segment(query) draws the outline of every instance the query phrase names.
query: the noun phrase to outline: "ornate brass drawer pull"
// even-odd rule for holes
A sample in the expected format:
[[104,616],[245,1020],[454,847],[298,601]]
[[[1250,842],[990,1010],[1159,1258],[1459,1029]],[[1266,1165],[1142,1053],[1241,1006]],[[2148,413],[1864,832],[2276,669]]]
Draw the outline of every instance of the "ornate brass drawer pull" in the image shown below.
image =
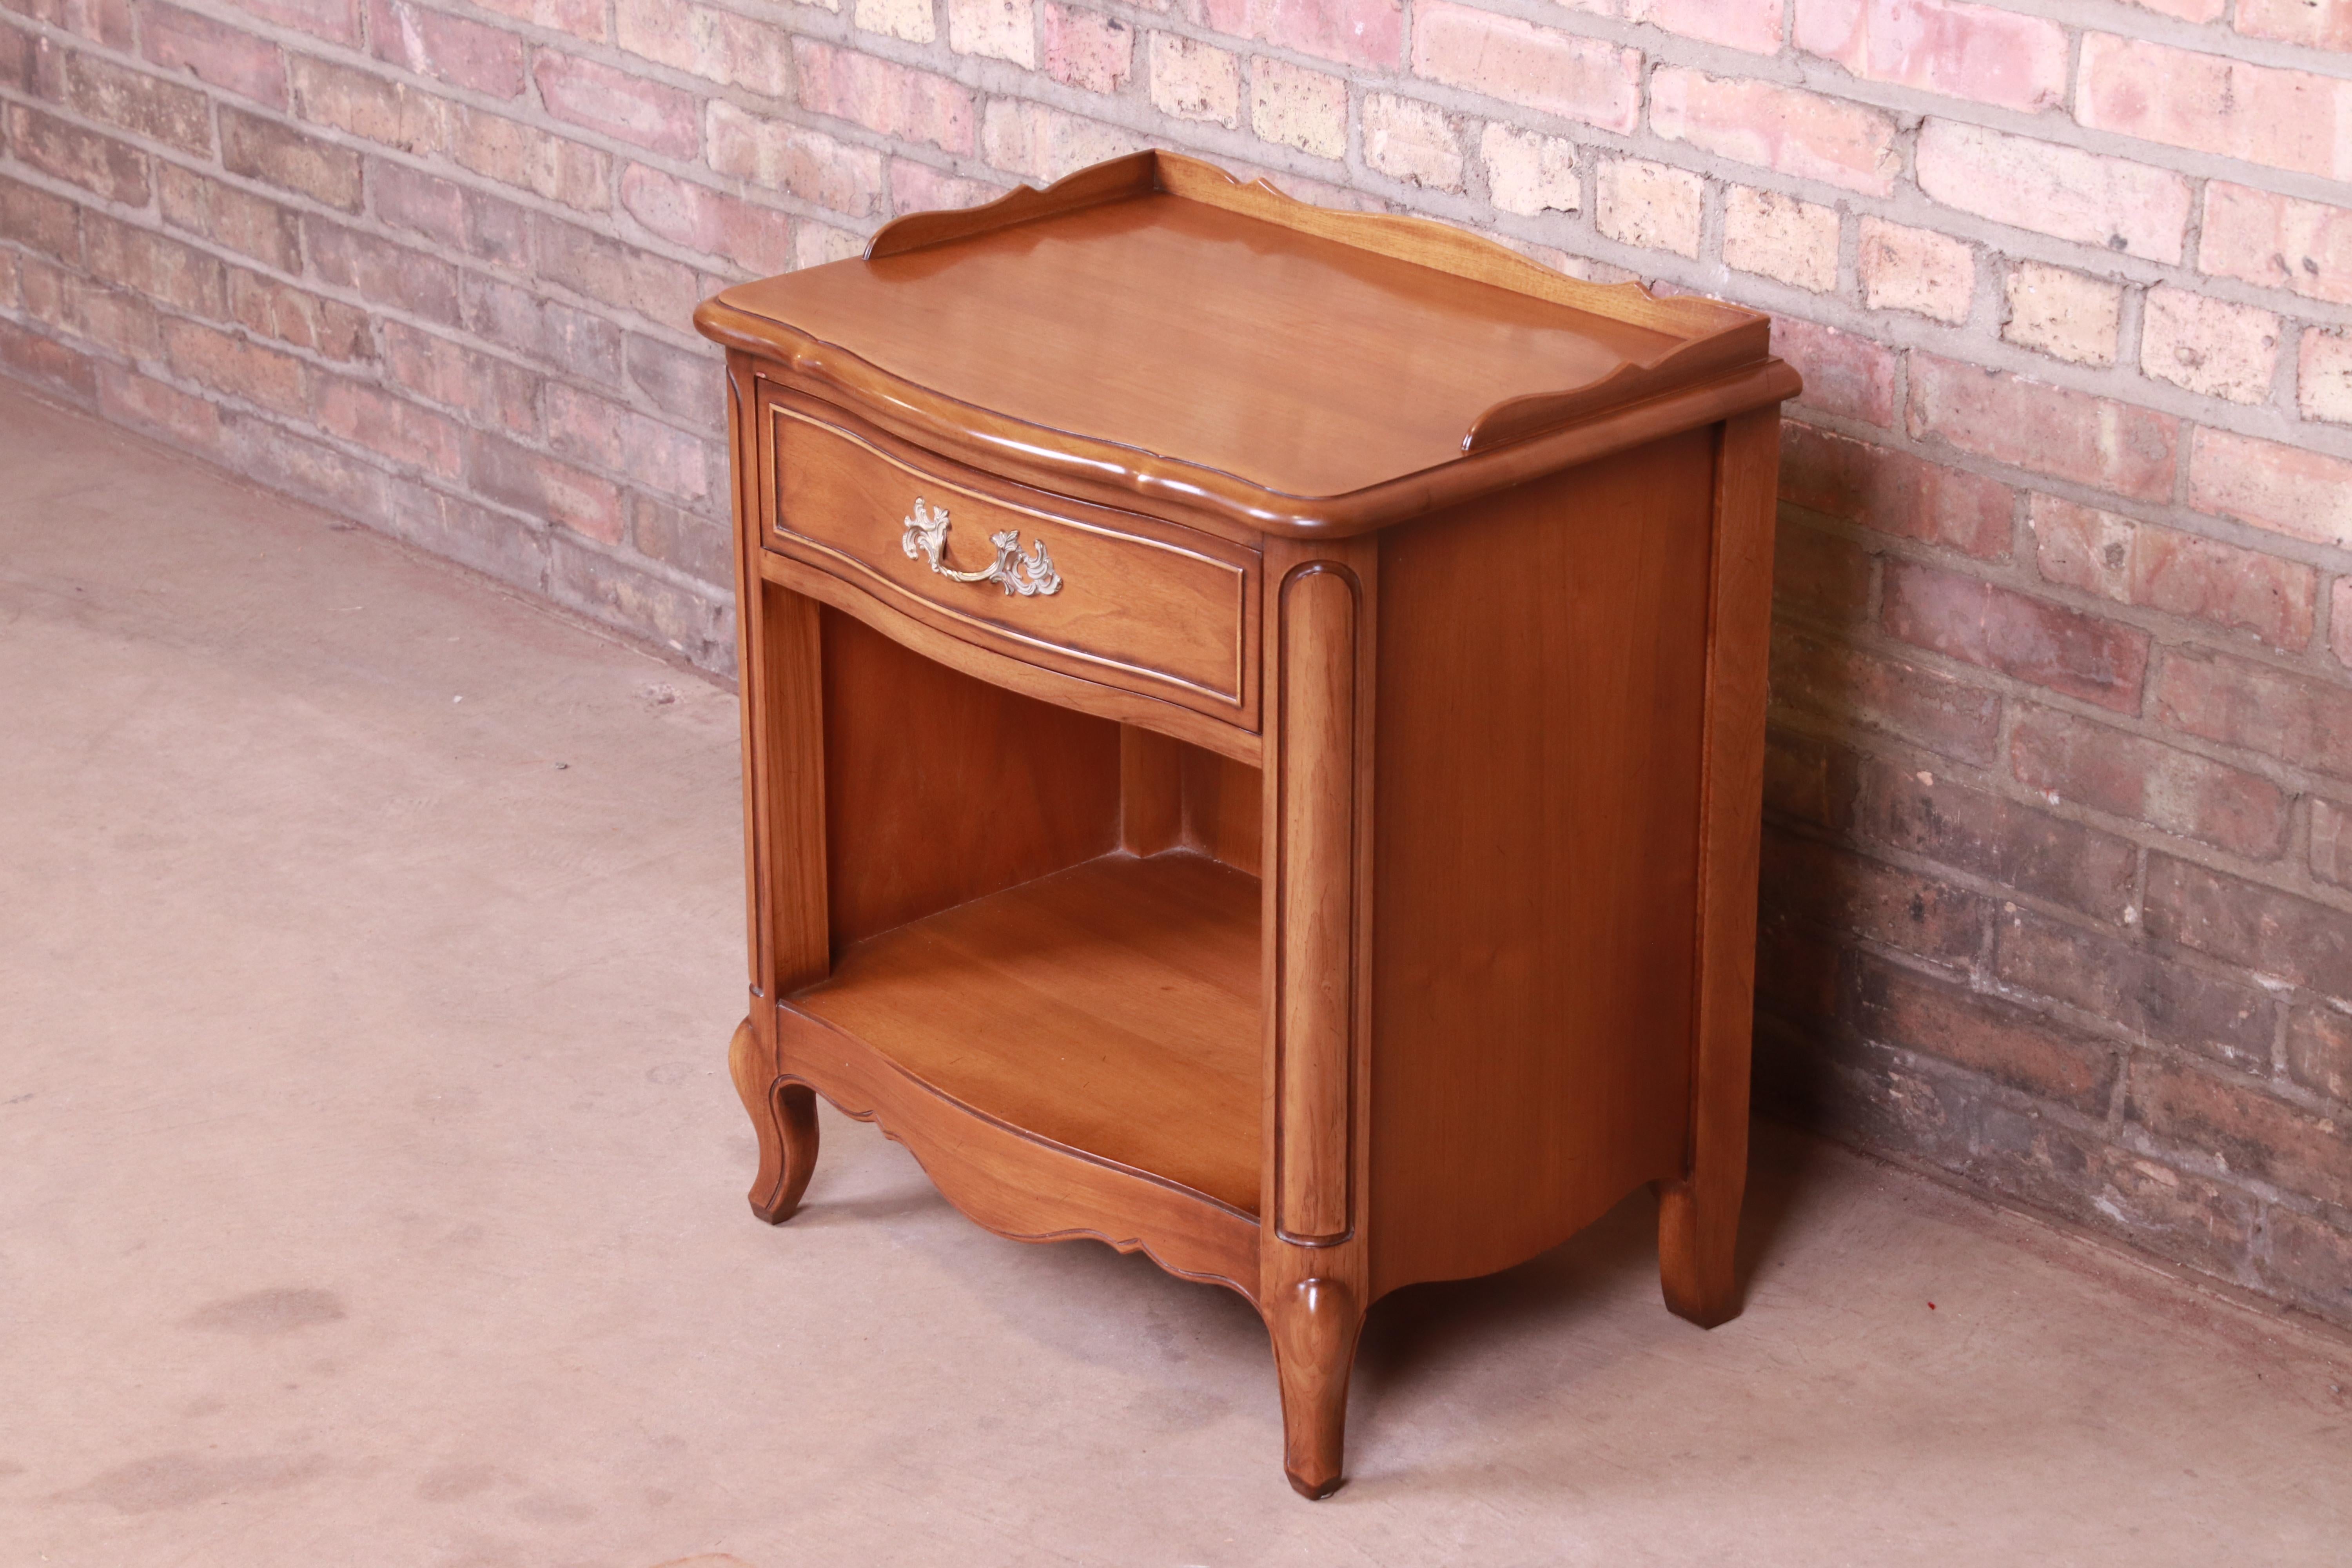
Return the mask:
[[1021,553],[1018,530],[1004,530],[989,536],[997,552],[996,560],[985,569],[968,572],[955,570],[944,564],[943,556],[950,523],[948,509],[928,510],[924,498],[917,497],[911,516],[906,519],[902,547],[908,558],[927,558],[933,572],[954,581],[965,583],[999,582],[1006,594],[1030,596],[1059,593],[1063,584],[1041,537],[1028,555]]

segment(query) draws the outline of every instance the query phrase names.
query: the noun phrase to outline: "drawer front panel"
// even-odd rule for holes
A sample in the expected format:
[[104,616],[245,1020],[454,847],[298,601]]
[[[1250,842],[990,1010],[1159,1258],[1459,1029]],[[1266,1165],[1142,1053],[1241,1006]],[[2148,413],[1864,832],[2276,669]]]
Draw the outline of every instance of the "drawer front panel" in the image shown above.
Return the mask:
[[1255,726],[1252,633],[1259,557],[1242,547],[1162,522],[1004,486],[982,489],[883,449],[865,437],[780,401],[768,404],[774,465],[766,544],[854,583],[898,611],[1013,658],[1203,710],[1231,722]]

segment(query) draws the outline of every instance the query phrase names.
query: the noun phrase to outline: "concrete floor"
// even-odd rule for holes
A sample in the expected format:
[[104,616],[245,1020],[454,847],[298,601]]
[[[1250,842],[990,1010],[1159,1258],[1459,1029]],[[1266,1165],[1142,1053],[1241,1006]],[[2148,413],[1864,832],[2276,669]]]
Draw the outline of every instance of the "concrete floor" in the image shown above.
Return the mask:
[[730,694],[381,541],[72,416],[0,392],[0,1563],[481,1566],[981,1564],[2339,1563],[2352,1556],[2352,1362],[2344,1342],[2202,1297],[2133,1263],[1864,1160],[1784,1134],[1760,1143],[1747,1315],[1705,1334],[1661,1309],[1646,1197],[1546,1259],[1491,1280],[1406,1291],[1374,1313],[1355,1385],[1349,1488],[1312,1506],[1284,1484],[1268,1348],[1244,1303],[1091,1245],[1028,1247],[983,1234],[944,1206],[901,1148],[827,1112],[824,1153],[801,1217],[771,1230],[744,1210],[754,1145],[722,1067],[743,984],[735,716]]

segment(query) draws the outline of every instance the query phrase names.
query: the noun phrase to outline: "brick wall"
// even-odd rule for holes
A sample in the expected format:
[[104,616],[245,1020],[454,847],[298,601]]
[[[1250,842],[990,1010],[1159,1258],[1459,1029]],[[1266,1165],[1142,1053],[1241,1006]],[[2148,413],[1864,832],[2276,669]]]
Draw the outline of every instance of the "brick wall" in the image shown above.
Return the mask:
[[1150,142],[1193,151],[1320,202],[1416,211],[1483,229],[1581,275],[1709,291],[1769,310],[1809,387],[1787,434],[1759,1051],[1767,1095],[1822,1127],[2334,1319],[2352,1323],[2352,0],[0,0],[0,366],[12,375],[724,668],[729,652],[718,375],[687,316],[723,282],[845,255],[895,213],[972,201]]

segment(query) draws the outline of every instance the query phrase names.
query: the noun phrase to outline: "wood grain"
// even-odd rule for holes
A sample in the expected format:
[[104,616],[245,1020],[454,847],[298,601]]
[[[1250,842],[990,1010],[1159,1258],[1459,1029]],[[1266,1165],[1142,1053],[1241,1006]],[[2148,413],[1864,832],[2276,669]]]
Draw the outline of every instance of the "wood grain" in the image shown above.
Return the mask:
[[1114,854],[954,908],[846,948],[829,980],[789,998],[793,1008],[863,1040],[914,1077],[975,1111],[1091,1157],[1171,1182],[1254,1216],[1259,1201],[1259,883],[1196,854],[1175,853],[1144,858]]

